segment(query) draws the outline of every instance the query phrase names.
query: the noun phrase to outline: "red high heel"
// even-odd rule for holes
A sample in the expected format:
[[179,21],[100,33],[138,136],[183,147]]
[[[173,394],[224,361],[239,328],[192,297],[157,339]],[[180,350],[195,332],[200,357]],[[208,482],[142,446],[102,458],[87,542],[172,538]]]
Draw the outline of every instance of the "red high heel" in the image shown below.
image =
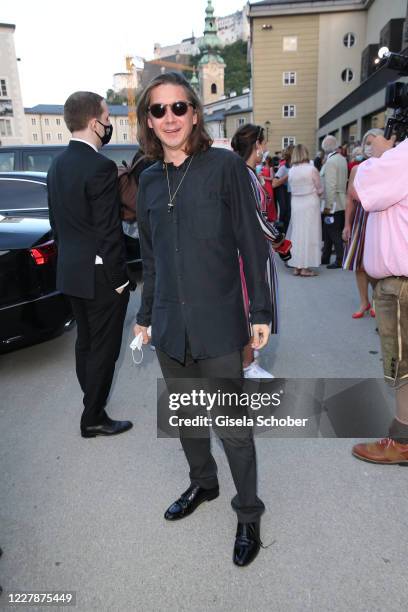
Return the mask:
[[374,308],[370,308],[370,315],[373,319],[374,317],[375,319],[376,315]]
[[359,319],[364,317],[365,312],[372,310],[371,308],[371,304],[367,304],[369,305],[362,311],[358,311],[353,313],[352,316],[353,319]]

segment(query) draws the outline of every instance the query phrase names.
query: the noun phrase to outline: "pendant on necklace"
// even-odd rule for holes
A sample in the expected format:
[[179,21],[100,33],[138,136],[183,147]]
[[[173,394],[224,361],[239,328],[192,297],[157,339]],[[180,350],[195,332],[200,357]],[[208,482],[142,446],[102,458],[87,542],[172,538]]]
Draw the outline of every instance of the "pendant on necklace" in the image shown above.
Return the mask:
[[172,212],[173,208],[174,208],[174,204],[171,202],[169,202],[168,205],[168,211],[169,213]]

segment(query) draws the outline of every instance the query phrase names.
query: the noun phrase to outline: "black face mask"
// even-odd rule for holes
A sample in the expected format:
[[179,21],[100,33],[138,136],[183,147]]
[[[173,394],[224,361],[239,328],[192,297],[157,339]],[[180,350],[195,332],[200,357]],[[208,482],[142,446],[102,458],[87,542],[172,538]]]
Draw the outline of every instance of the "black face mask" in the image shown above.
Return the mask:
[[108,144],[111,139],[113,131],[113,127],[111,124],[107,125],[103,124],[101,121],[97,120],[97,122],[101,124],[104,128],[104,134],[102,138],[95,130],[96,135],[97,134],[101,141],[102,145],[104,145]]

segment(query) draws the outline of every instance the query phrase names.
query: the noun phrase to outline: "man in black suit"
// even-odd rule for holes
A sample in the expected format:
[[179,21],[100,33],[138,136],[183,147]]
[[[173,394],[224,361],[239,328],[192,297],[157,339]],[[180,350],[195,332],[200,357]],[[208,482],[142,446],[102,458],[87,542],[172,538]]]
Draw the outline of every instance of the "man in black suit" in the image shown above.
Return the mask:
[[84,409],[81,419],[81,433],[84,438],[122,433],[132,427],[131,421],[114,421],[106,415],[105,408],[121,344],[123,325],[129,298],[129,283],[126,273],[124,242],[120,218],[120,206],[117,185],[117,168],[114,162],[99,154],[98,149],[109,142],[113,129],[109,119],[109,110],[104,98],[92,92],[76,92],[69,97],[64,106],[64,120],[72,135],[68,148],[52,162],[47,178],[49,199],[50,221],[58,247],[57,289],[69,297],[77,324],[78,335],[76,343],[76,371],[84,396]]

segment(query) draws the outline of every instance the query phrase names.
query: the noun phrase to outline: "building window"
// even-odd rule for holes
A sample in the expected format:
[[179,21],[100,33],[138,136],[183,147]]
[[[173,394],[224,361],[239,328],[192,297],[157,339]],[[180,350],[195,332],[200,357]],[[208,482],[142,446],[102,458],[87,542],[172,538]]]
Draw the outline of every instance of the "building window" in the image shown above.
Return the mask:
[[292,51],[297,51],[298,45],[298,40],[297,36],[284,36],[283,39],[283,51],[294,52]]
[[7,119],[0,119],[0,136],[12,136],[11,120]]
[[349,82],[353,80],[354,76],[352,69],[348,68],[347,68],[341,72],[341,77],[344,82]]
[[296,138],[293,136],[284,136],[282,139],[282,148],[284,149],[291,145],[295,145],[296,143]]
[[49,124],[49,119],[47,118],[44,119],[44,123],[47,127]]
[[245,124],[245,118],[241,117],[237,119],[237,127],[239,127]]
[[287,71],[289,72],[283,72],[283,84],[287,86],[288,85],[295,85],[296,83],[296,72],[292,71]]
[[58,117],[56,120],[56,124],[58,127],[61,123],[61,121]]
[[8,95],[7,90],[7,86],[6,79],[0,79],[0,95],[3,97],[7,97]]
[[217,94],[217,86],[214,82],[211,86],[211,94]]
[[122,127],[123,125],[123,119],[119,119],[121,120],[119,122]]
[[343,44],[348,48],[350,48],[354,46],[355,42],[355,34],[348,32],[343,38]]
[[31,118],[31,121],[32,125],[36,125],[36,118]]
[[128,137],[127,133],[123,133],[123,141],[127,141]]
[[33,137],[33,141],[36,142],[38,141],[38,135],[37,133],[33,133],[32,135]]
[[125,119],[125,125],[128,125],[129,123],[128,119]]
[[292,118],[296,117],[296,106],[294,105],[283,105],[282,108],[282,117],[287,118]]
[[57,137],[59,141],[62,141],[63,136],[62,133],[58,133]]
[[46,133],[46,140],[49,141],[51,140],[51,135],[50,133]]

